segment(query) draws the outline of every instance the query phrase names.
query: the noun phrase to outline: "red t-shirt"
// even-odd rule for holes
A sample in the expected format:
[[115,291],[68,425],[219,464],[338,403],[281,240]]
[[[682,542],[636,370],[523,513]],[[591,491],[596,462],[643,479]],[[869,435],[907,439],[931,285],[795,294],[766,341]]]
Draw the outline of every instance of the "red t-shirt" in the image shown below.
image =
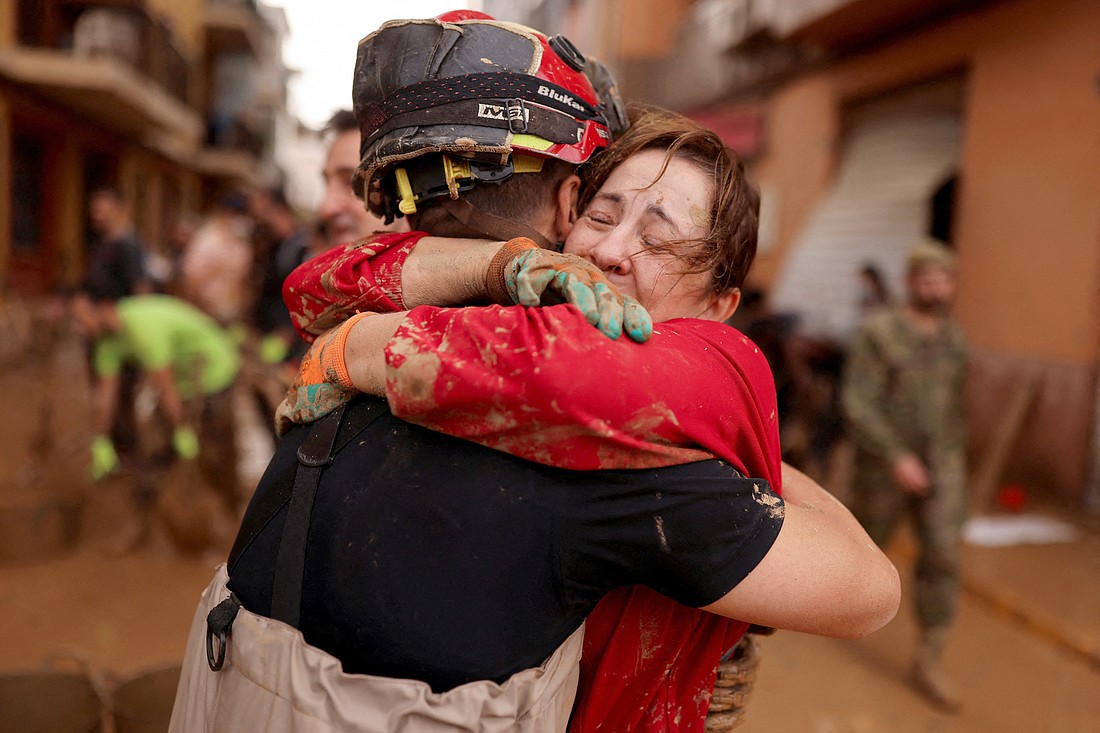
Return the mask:
[[[721,457],[749,476],[766,479],[780,490],[780,455],[774,385],[769,367],[759,349],[736,330],[716,322],[682,318],[655,325],[651,341],[641,345],[624,338],[612,341],[587,323],[575,307],[562,305],[542,308],[500,307],[444,309],[421,305],[410,312],[387,347],[387,396],[393,413],[402,419],[541,463],[578,470],[657,467]],[[743,634],[748,625],[684,606],[645,587],[610,592],[587,618],[580,687],[570,730],[574,733],[603,730],[702,731],[718,662]],[[323,332],[357,310],[393,311],[402,309],[400,267],[422,233],[382,235],[331,250],[300,266],[286,281],[283,293],[296,328],[306,339]]]

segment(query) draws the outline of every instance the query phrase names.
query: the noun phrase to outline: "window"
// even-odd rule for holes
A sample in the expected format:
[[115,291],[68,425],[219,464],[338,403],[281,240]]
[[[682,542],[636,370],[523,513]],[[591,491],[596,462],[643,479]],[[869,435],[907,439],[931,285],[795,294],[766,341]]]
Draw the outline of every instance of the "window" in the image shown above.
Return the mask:
[[44,177],[44,145],[40,139],[23,134],[15,133],[12,139],[12,245],[13,253],[34,255],[40,252],[42,247],[42,184]]

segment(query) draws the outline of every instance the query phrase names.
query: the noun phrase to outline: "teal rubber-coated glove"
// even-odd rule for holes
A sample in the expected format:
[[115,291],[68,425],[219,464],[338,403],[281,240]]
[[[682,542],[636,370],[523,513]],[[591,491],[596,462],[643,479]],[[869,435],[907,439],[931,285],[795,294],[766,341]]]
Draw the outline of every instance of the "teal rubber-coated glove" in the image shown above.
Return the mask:
[[272,333],[266,335],[261,338],[258,348],[258,354],[261,361],[266,364],[277,364],[282,362],[286,359],[289,352],[289,347],[285,339],[279,334]]
[[199,440],[197,435],[193,429],[187,426],[181,426],[174,429],[172,440],[173,447],[178,457],[184,460],[193,460],[199,455]]
[[633,341],[646,342],[652,334],[652,319],[646,310],[633,298],[624,294],[610,282],[598,267],[581,258],[544,249],[531,249],[522,252],[512,259],[504,273],[505,284],[514,302],[527,306],[547,305],[566,301],[578,308],[589,322],[610,338],[617,339],[624,331]]
[[119,461],[117,453],[110,438],[105,435],[98,435],[93,438],[91,445],[91,465],[90,469],[92,480],[98,481],[104,478],[115,470],[118,466]]

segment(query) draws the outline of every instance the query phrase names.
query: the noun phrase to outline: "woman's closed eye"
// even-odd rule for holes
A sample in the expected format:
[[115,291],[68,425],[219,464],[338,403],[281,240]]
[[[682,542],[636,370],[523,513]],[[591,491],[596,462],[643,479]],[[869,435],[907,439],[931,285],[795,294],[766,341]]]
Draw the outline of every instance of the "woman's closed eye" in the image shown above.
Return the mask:
[[601,211],[595,211],[589,210],[583,216],[592,224],[601,227],[613,227],[617,225],[615,217],[609,213]]

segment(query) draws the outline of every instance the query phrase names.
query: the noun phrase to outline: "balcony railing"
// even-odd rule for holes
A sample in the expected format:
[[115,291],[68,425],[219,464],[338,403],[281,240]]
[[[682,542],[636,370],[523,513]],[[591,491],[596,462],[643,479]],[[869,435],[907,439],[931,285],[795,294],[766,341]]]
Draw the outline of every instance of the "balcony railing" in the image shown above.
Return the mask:
[[185,105],[193,106],[190,82],[190,64],[178,48],[168,27],[162,20],[150,16],[143,0],[19,0],[18,41],[24,46],[55,49],[86,57],[111,57],[126,64],[149,79]]

